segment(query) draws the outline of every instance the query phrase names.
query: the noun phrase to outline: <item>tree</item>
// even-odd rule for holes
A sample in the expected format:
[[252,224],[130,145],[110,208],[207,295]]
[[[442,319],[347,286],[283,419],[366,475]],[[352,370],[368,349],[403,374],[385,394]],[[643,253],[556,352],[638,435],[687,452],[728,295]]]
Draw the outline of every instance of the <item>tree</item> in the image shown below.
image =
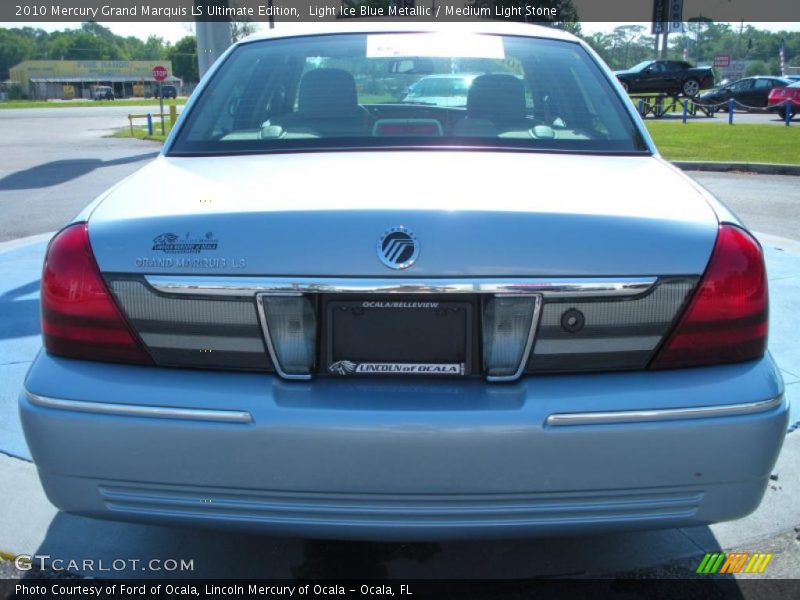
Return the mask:
[[5,80],[9,78],[9,69],[22,61],[30,59],[34,57],[36,53],[36,46],[35,42],[32,38],[18,32],[20,30],[6,29],[0,29],[0,80]]
[[154,35],[150,35],[144,43],[139,38],[131,37],[126,38],[127,58],[131,60],[156,60],[163,59],[167,57],[168,46],[163,39]]
[[601,57],[607,64],[612,64],[612,56],[613,52],[612,45],[612,40],[610,35],[600,32],[596,32],[583,38]]
[[710,19],[703,17],[690,18],[686,25],[686,29],[695,36],[695,59],[698,64],[702,61],[703,57],[702,49],[705,41],[702,34],[709,28],[712,23]]
[[168,59],[172,61],[173,71],[174,75],[188,82],[195,82],[199,81],[196,38],[193,36],[186,36],[177,42],[167,53]]
[[767,66],[762,60],[757,60],[752,62],[746,67],[744,75],[748,77],[750,76],[765,75],[769,74],[769,70]]
[[642,35],[646,30],[645,26],[637,25],[623,25],[615,28],[610,36],[614,49],[621,49],[617,57],[625,67],[629,67],[637,61],[631,60],[631,45],[641,46]]

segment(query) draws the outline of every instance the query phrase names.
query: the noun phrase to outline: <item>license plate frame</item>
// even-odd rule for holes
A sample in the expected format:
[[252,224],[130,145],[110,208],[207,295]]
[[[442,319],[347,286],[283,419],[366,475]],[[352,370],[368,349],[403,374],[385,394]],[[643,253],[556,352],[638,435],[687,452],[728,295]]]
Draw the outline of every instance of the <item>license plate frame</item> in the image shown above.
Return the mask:
[[384,377],[388,376],[463,377],[473,374],[475,302],[467,299],[462,300],[417,298],[331,298],[323,303],[325,341],[321,364],[324,372],[335,376]]

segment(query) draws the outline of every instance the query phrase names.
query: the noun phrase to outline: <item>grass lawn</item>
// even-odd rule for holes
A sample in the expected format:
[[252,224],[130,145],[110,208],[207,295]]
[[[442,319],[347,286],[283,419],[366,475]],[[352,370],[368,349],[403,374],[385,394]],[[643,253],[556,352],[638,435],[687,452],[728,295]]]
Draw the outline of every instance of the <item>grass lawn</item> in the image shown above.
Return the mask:
[[736,125],[696,124],[689,123],[685,125],[679,122],[661,122],[647,121],[646,125],[652,136],[660,152],[669,160],[686,160],[736,162],[751,162],[793,164],[800,164],[800,123],[795,122],[789,127],[773,125],[747,124]]
[[[58,108],[81,107],[118,106],[159,106],[159,100],[155,99],[133,99],[106,101],[82,100],[66,101],[46,101],[20,100],[0,102],[0,109],[39,108]],[[165,107],[173,104],[177,106],[185,105],[187,98],[179,98],[177,99],[167,99],[163,102]]]
[[[115,132],[107,137],[120,138],[131,138],[163,142],[165,141],[166,135],[161,135],[161,129],[160,122],[154,121],[153,126],[153,135],[149,137],[146,126],[134,126],[132,135],[130,127],[126,127]],[[167,121],[165,131],[168,136],[171,129]]]

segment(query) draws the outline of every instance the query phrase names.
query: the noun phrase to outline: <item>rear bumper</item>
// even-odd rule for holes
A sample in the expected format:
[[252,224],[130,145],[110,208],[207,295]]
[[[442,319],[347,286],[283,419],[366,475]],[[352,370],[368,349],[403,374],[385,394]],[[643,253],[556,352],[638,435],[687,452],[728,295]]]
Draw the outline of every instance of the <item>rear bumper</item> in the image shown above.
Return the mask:
[[[62,510],[94,517],[146,522],[203,525],[315,537],[378,539],[432,539],[525,536],[694,525],[741,517],[757,508],[783,441],[789,414],[784,400],[743,411],[679,415],[659,411],[745,406],[783,396],[783,384],[771,358],[730,366],[679,371],[529,377],[511,385],[459,382],[352,380],[282,381],[269,375],[129,367],[54,358],[41,353],[29,373],[19,405],[26,436],[48,497]],[[547,417],[566,414],[627,413],[644,409],[655,410],[650,420],[549,423]],[[79,403],[44,407],[35,396]],[[144,414],[154,406],[168,413]]]

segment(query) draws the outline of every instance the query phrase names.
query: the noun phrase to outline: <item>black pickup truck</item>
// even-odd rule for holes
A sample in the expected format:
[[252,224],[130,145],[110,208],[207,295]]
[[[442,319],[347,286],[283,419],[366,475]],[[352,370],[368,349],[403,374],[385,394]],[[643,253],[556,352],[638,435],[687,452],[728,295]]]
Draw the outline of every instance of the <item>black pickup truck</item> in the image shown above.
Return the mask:
[[688,62],[667,60],[651,60],[642,62],[627,70],[615,71],[615,74],[627,92],[632,93],[664,93],[675,96],[682,94],[689,97],[694,97],[700,90],[714,87],[714,76],[711,67],[692,67]]

